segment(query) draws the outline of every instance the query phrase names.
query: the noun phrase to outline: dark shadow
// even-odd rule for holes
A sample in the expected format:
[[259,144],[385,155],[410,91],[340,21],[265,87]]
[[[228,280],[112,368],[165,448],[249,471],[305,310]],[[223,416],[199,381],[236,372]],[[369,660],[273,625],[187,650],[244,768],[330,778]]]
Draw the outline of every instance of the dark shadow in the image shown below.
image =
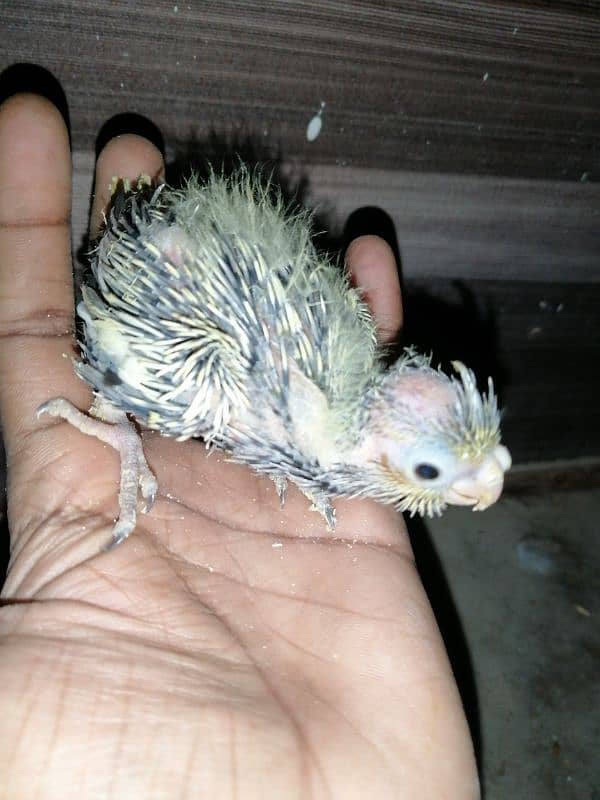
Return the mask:
[[46,69],[35,64],[25,63],[18,63],[10,66],[0,74],[0,104],[13,95],[20,93],[30,93],[39,95],[44,97],[54,104],[63,117],[70,137],[70,127],[68,106],[66,96],[58,80]]
[[405,518],[419,573],[435,615],[449,658],[465,711],[473,743],[480,777],[483,769],[483,749],[479,703],[472,661],[462,624],[456,608],[446,576],[426,525],[420,517],[409,518],[406,514]]
[[229,176],[235,172],[241,164],[247,165],[250,169],[259,168],[260,173],[267,179],[271,179],[277,185],[285,189],[287,181],[282,172],[282,156],[279,148],[267,139],[263,139],[242,130],[225,136],[213,130],[204,140],[193,136],[183,145],[176,148],[174,156],[167,166],[167,182],[177,186],[194,172],[201,180],[206,179],[213,173]]
[[97,137],[95,145],[96,159],[100,153],[109,141],[118,136],[126,134],[133,134],[141,136],[147,139],[155,145],[160,152],[164,154],[165,149],[163,136],[158,127],[150,120],[144,116],[134,113],[123,113],[115,116],[108,120],[102,127]]
[[480,390],[487,390],[487,376],[492,377],[496,391],[501,394],[502,387],[507,383],[508,375],[499,358],[498,345],[498,334],[495,311],[489,299],[483,295],[480,286],[476,292],[467,282],[459,280],[435,279],[426,282],[408,281],[403,291],[405,317],[402,339],[403,344],[415,346],[419,351],[432,354],[433,366],[441,365],[447,373],[452,374],[451,360],[460,360],[475,372]]
[[355,210],[348,218],[344,227],[342,244],[344,251],[354,239],[364,235],[375,235],[385,240],[394,253],[398,267],[400,278],[402,284],[401,258],[397,235],[393,221],[387,212],[377,206],[366,206]]

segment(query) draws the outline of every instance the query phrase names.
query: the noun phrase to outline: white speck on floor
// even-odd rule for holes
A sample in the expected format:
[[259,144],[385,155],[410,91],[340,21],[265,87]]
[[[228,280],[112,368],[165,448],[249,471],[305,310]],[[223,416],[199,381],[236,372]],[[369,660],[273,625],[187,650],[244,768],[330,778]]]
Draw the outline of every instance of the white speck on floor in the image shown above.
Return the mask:
[[316,115],[312,117],[307,126],[306,133],[307,141],[312,142],[317,139],[321,132],[323,123],[322,116],[325,106],[325,102],[321,100],[320,108]]
[[518,543],[516,548],[518,561],[519,566],[525,571],[532,574],[547,575],[554,573],[557,569],[556,558],[560,552],[560,546],[556,541],[531,536],[527,536]]

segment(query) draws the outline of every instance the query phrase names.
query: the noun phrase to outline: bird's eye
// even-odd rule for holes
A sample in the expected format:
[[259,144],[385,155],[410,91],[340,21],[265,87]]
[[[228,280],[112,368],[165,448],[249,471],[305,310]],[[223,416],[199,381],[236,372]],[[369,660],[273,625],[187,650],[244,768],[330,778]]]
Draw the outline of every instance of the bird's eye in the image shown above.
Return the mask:
[[440,472],[438,468],[431,464],[425,463],[421,463],[416,466],[414,470],[416,475],[421,478],[427,480],[431,480],[435,479],[439,476]]

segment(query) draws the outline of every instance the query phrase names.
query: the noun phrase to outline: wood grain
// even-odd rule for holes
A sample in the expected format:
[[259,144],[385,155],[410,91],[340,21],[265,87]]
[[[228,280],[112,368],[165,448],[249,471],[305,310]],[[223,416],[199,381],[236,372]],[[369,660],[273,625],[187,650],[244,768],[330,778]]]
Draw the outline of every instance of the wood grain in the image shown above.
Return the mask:
[[[253,137],[288,158],[297,158],[306,164],[334,164],[383,169],[481,174],[552,179],[590,180],[598,178],[600,115],[600,10],[597,2],[550,2],[491,0],[408,0],[404,3],[359,0],[285,0],[152,3],[18,0],[0,6],[0,25],[4,31],[0,68],[25,61],[47,68],[61,85],[69,104],[74,147],[92,149],[100,126],[115,114],[132,113],[148,116],[174,146],[207,141],[212,134]],[[307,142],[306,127],[324,101],[323,131],[314,142]]]
[[[280,171],[291,194],[298,190],[304,204],[317,212],[317,228],[328,231],[334,247],[340,243],[349,217],[360,208],[371,210],[387,228],[399,253],[405,278],[464,278],[574,282],[600,282],[600,184],[559,181],[550,181],[377,170],[325,165],[310,167],[297,162],[281,162]],[[81,244],[86,228],[93,167],[93,154],[76,151],[74,155],[74,240],[77,247]]]

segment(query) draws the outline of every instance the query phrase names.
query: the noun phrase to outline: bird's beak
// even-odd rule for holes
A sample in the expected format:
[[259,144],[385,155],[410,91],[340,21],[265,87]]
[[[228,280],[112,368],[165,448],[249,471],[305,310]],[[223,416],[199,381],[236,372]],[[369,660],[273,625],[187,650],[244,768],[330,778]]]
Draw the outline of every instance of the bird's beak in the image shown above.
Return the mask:
[[508,449],[502,445],[498,445],[491,454],[483,460],[476,473],[468,478],[458,480],[445,492],[445,499],[447,503],[457,505],[472,506],[474,510],[484,510],[497,501],[501,494],[504,481],[504,473],[510,468],[512,461]]

